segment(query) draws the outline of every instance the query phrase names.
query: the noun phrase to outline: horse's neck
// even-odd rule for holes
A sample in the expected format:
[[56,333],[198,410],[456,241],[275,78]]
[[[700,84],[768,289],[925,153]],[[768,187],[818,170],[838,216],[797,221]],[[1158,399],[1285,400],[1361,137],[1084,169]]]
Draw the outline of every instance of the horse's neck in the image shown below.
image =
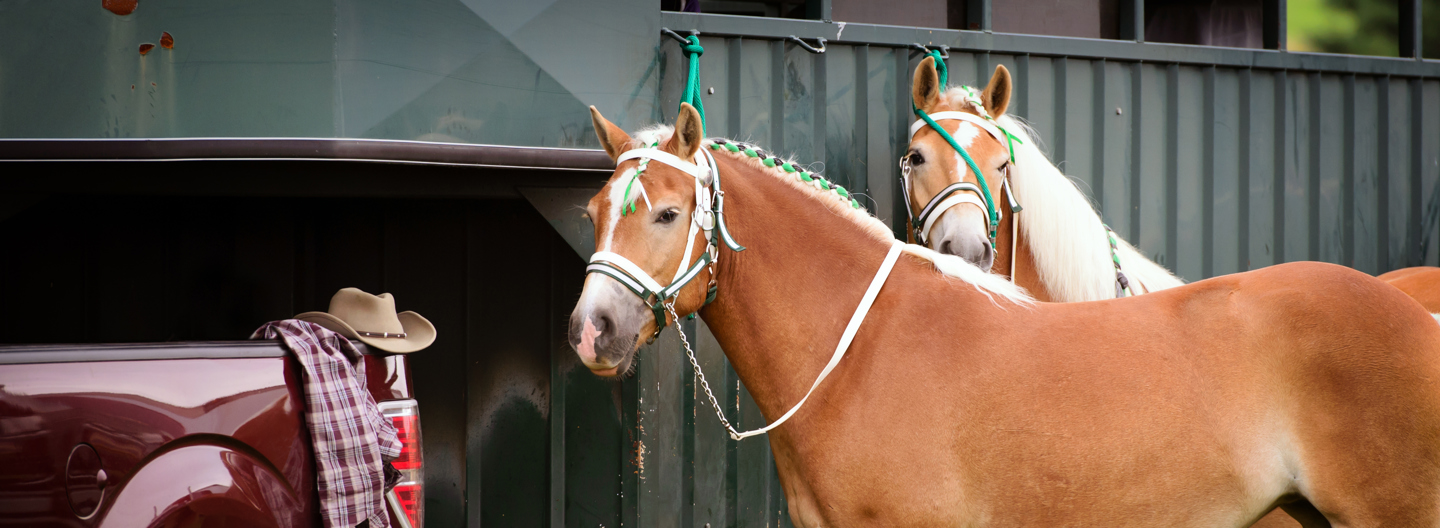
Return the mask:
[[717,155],[725,191],[725,218],[735,239],[748,249],[738,253],[722,248],[717,265],[718,299],[700,313],[767,419],[772,422],[802,397],[832,354],[844,328],[888,250],[887,244],[818,202],[816,198],[747,163]]
[[1016,215],[1012,211],[1004,217],[998,228],[995,251],[996,255],[991,271],[1008,277],[1017,285],[1025,289],[1035,300],[1045,302],[1055,302],[1054,296],[1041,278],[1036,267],[1035,257],[1031,252],[1032,248],[1027,244],[1015,245],[1020,233],[1015,228]]

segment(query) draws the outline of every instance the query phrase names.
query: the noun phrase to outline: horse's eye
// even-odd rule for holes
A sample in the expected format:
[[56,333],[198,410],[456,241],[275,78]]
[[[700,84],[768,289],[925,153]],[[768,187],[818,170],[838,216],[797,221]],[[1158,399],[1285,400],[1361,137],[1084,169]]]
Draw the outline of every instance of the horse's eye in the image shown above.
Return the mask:
[[1008,160],[1002,164],[997,170],[1000,172],[1003,172],[1007,170],[1010,166],[1010,162]]
[[915,165],[923,164],[925,160],[921,154],[917,152],[912,152],[910,155],[910,164]]
[[664,211],[657,216],[656,221],[657,223],[668,224],[673,222],[678,216],[680,212],[676,209],[672,208]]

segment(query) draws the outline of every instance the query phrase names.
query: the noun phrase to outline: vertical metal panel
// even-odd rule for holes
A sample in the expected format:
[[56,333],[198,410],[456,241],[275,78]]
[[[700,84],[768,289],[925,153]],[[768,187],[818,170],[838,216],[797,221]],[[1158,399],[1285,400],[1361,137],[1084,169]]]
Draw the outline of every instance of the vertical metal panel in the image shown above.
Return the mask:
[[1167,254],[1169,246],[1168,231],[1170,204],[1167,191],[1170,165],[1168,154],[1171,129],[1168,125],[1170,116],[1170,85],[1167,66],[1152,64],[1140,64],[1142,89],[1139,93],[1142,111],[1136,128],[1142,131],[1137,146],[1141,160],[1138,171],[1140,184],[1139,237],[1131,240],[1144,254],[1162,264],[1173,262],[1173,255]]
[[1172,213],[1177,223],[1176,242],[1178,251],[1171,269],[1189,282],[1204,278],[1204,264],[1208,258],[1203,252],[1207,230],[1204,220],[1205,184],[1209,179],[1203,172],[1207,153],[1203,147],[1205,125],[1205,108],[1208,98],[1205,91],[1209,83],[1205,82],[1206,72],[1201,68],[1181,65],[1178,72],[1177,100],[1172,102],[1178,109],[1178,121],[1174,123],[1175,143],[1179,147],[1175,157],[1176,167],[1175,208]]
[[1380,199],[1382,186],[1378,178],[1380,151],[1383,147],[1377,133],[1367,132],[1383,130],[1380,116],[1386,111],[1380,104],[1377,82],[1373,77],[1354,79],[1350,105],[1354,108],[1352,126],[1346,130],[1354,130],[1354,140],[1350,148],[1351,163],[1355,166],[1352,174],[1353,182],[1349,189],[1352,194],[1349,207],[1352,225],[1348,232],[1350,239],[1352,261],[1346,264],[1373,275],[1380,272],[1380,252],[1383,242],[1379,228],[1382,220]]
[[1406,224],[1409,228],[1406,235],[1407,258],[1406,266],[1420,266],[1425,257],[1424,240],[1426,233],[1423,222],[1424,201],[1423,182],[1425,161],[1423,150],[1425,112],[1429,105],[1424,104],[1424,85],[1422,79],[1410,79],[1409,84],[1410,107],[1408,113],[1410,124],[1407,137],[1409,143],[1410,163],[1407,171],[1409,212]]
[[1312,189],[1317,191],[1311,202],[1318,207],[1311,215],[1313,222],[1312,231],[1314,239],[1319,245],[1316,260],[1341,264],[1345,255],[1342,233],[1344,229],[1343,189],[1346,177],[1345,158],[1347,147],[1345,129],[1345,107],[1348,103],[1345,96],[1344,81],[1338,76],[1323,74],[1320,78],[1318,107],[1312,106],[1312,115],[1318,128],[1312,130],[1313,159],[1317,164],[1311,167],[1312,174],[1318,181],[1312,180]]
[[684,418],[683,377],[687,376],[684,355],[676,331],[663,332],[652,344],[641,348],[636,361],[637,395],[637,439],[635,456],[639,482],[637,512],[640,526],[677,527],[691,504],[690,497],[682,497],[682,464],[687,463],[682,454],[684,439],[682,428]]
[[1041,149],[1056,160],[1061,159],[1058,155],[1058,150],[1062,145],[1064,139],[1056,135],[1059,126],[1063,126],[1063,119],[1057,118],[1060,114],[1056,109],[1061,107],[1053,91],[1063,84],[1063,80],[1056,78],[1057,63],[1064,59],[1032,56],[1028,59],[1027,82],[1017,88],[1026,92],[1027,110],[1020,116],[1030,121],[1035,133],[1033,138]]
[[741,103],[740,107],[741,125],[732,137],[760,143],[772,149],[777,148],[773,138],[778,137],[776,131],[782,111],[776,111],[778,84],[770,82],[775,68],[772,62],[776,57],[772,50],[777,44],[770,41],[746,39],[740,43],[742,57],[740,61],[742,69],[739,73],[739,80],[741,91]]
[[741,109],[743,96],[741,87],[744,70],[742,38],[728,38],[726,44],[727,74],[725,80],[725,96],[727,103],[725,137],[740,137],[744,130]]
[[803,164],[816,159],[814,146],[820,141],[815,137],[814,122],[817,116],[815,109],[815,98],[823,99],[824,95],[816,93],[817,86],[813,63],[817,57],[801,47],[791,44],[783,44],[785,51],[783,55],[785,75],[781,84],[783,88],[783,148],[774,150],[781,155],[791,157]]
[[1176,64],[1168,64],[1166,70],[1166,127],[1167,133],[1165,145],[1166,166],[1165,175],[1165,241],[1166,247],[1165,258],[1160,263],[1175,271],[1179,258],[1178,240],[1179,210],[1178,186],[1180,167],[1180,144],[1179,125],[1181,121],[1180,112],[1180,67]]
[[1092,196],[1103,193],[1103,188],[1097,189],[1101,183],[1095,170],[1096,156],[1095,143],[1104,139],[1096,136],[1095,129],[1094,100],[1096,91],[1094,61],[1068,58],[1065,62],[1065,83],[1063,91],[1057,84],[1056,92],[1063,105],[1056,110],[1065,114],[1065,123],[1063,128],[1065,151],[1062,167],[1063,172],[1079,182],[1082,189]]
[[1017,55],[1015,59],[1015,65],[1011,69],[1015,86],[1013,91],[1011,107],[1007,112],[1017,116],[1024,117],[1029,115],[1031,94],[1031,57],[1027,55]]
[[[851,140],[845,154],[845,161],[849,165],[850,179],[847,186],[853,194],[869,195],[869,171],[866,163],[870,155],[869,147],[870,125],[870,52],[869,47],[864,45],[854,47],[853,68],[849,81],[853,90],[853,97],[839,104],[847,107],[853,118],[853,126],[851,132]],[[873,214],[878,213],[869,202],[862,204]],[[873,105],[882,109],[889,108],[888,104]],[[877,161],[887,159],[883,156],[878,156]]]
[[[700,62],[701,99],[706,111],[706,133],[710,136],[729,137],[732,131],[729,127],[730,106],[732,98],[729,92],[728,80],[732,77],[730,69],[733,62],[729,56],[731,50],[727,39],[701,37],[701,45],[706,51]],[[671,75],[688,76],[688,64],[682,60],[677,66],[682,68]],[[686,80],[678,79],[675,85],[683,87]],[[676,49],[675,45],[667,39],[666,46],[672,49]]]
[[1094,113],[1098,129],[1103,133],[1103,147],[1097,153],[1099,159],[1096,167],[1103,167],[1096,177],[1105,193],[1094,197],[1098,200],[1103,199],[1102,207],[1105,221],[1120,235],[1130,234],[1135,223],[1132,208],[1132,183],[1136,178],[1131,141],[1133,120],[1126,113],[1135,110],[1129,107],[1133,99],[1132,92],[1134,85],[1132,78],[1134,70],[1130,64],[1102,60],[1097,68],[1097,82],[1103,76],[1104,86],[1097,86],[1097,99],[1100,103]]
[[783,155],[788,152],[785,147],[786,141],[786,122],[788,91],[787,86],[793,76],[787,74],[787,67],[788,63],[785,50],[786,46],[785,41],[773,41],[768,43],[770,50],[770,75],[759,80],[770,88],[770,133],[765,144],[769,146],[770,151]]
[[1238,70],[1237,103],[1237,116],[1238,127],[1236,135],[1238,146],[1236,185],[1236,239],[1234,243],[1236,254],[1234,269],[1242,271],[1250,269],[1249,251],[1250,247],[1251,187],[1251,175],[1253,171],[1253,130],[1254,126],[1253,111],[1253,69]]
[[1239,242],[1241,238],[1241,164],[1247,160],[1242,160],[1240,142],[1243,129],[1240,111],[1242,82],[1240,72],[1234,69],[1216,69],[1210,102],[1213,121],[1209,124],[1211,149],[1210,158],[1212,185],[1210,252],[1209,257],[1211,271],[1207,276],[1233,273],[1243,270],[1239,265]]
[[1440,266],[1440,244],[1436,244],[1440,234],[1436,232],[1440,227],[1440,185],[1436,185],[1440,178],[1440,81],[1426,80],[1421,83],[1423,87],[1423,115],[1421,133],[1418,139],[1418,147],[1412,147],[1420,154],[1419,173],[1421,180],[1420,192],[1423,199],[1423,213],[1417,226],[1421,234],[1419,248],[1423,249],[1423,260],[1415,265]]
[[857,96],[857,102],[864,110],[857,110],[857,119],[863,112],[867,125],[865,150],[865,158],[861,160],[865,167],[867,200],[859,200],[874,214],[891,226],[904,222],[895,217],[894,201],[897,193],[893,192],[897,175],[891,168],[891,160],[898,160],[900,153],[896,151],[898,141],[895,124],[898,120],[896,100],[900,98],[895,83],[897,76],[895,54],[905,50],[867,47],[865,51],[868,67],[863,69],[868,96],[862,100]]
[[1283,109],[1275,99],[1276,85],[1282,82],[1280,72],[1258,70],[1247,70],[1249,82],[1246,91],[1249,104],[1242,112],[1241,118],[1248,126],[1248,134],[1241,140],[1248,150],[1247,176],[1241,196],[1248,196],[1247,221],[1240,226],[1246,236],[1247,246],[1242,247],[1244,261],[1237,265],[1243,270],[1257,269],[1276,263],[1276,207],[1276,175],[1281,168],[1277,163],[1277,151],[1276,115],[1283,115]]
[[[1131,132],[1127,146],[1130,156],[1129,175],[1130,183],[1128,187],[1129,203],[1129,227],[1126,231],[1126,238],[1134,244],[1140,244],[1141,230],[1142,175],[1144,166],[1143,148],[1144,144],[1143,122],[1144,114],[1144,95],[1146,88],[1144,63],[1136,62],[1129,65],[1131,82],[1128,102],[1129,108],[1129,116],[1126,120]],[[1138,1],[1130,3],[1143,11],[1143,2]]]
[[1214,219],[1215,215],[1216,173],[1216,159],[1218,155],[1215,140],[1217,94],[1216,85],[1216,70],[1213,66],[1202,69],[1201,131],[1200,156],[1200,201],[1201,277],[1214,276],[1214,263],[1216,255]]
[[1070,69],[1070,60],[1064,57],[1053,58],[1052,64],[1053,84],[1051,100],[1053,104],[1052,110],[1054,118],[1049,137],[1053,138],[1052,157],[1063,172],[1067,169],[1064,160],[1068,160],[1068,141],[1071,136],[1068,124],[1069,115],[1066,100],[1068,96],[1068,80]]
[[[911,120],[915,118],[910,97],[911,76],[910,51],[905,48],[896,48],[893,59],[894,69],[891,73],[892,85],[888,88],[893,97],[887,104],[894,109],[892,130],[893,159],[898,160],[908,144],[908,130]],[[899,240],[907,240],[907,234],[904,228],[906,221],[900,211],[906,211],[905,198],[899,190],[898,179],[891,179],[891,206],[895,219],[891,225],[892,231]]]
[[[697,377],[690,373],[692,381],[690,385],[691,399],[695,402],[690,417],[693,421],[693,521],[688,525],[697,528],[708,525],[712,527],[728,526],[731,520],[730,506],[732,481],[729,477],[731,468],[728,453],[734,442],[714,415],[714,411]],[[693,345],[697,359],[721,402],[725,402],[725,378],[729,365],[723,351],[703,321],[696,319]],[[728,407],[723,409],[730,418],[736,413]]]
[[1412,158],[1409,154],[1411,147],[1412,100],[1410,96],[1411,82],[1406,79],[1393,78],[1387,83],[1388,103],[1382,110],[1386,118],[1386,131],[1382,145],[1382,162],[1388,165],[1381,173],[1386,184],[1380,189],[1386,199],[1380,211],[1384,217],[1386,237],[1383,242],[1386,246],[1384,254],[1389,259],[1381,264],[1383,269],[1394,269],[1409,266],[1411,249],[1410,237],[1415,228],[1409,224],[1411,209],[1410,175]]
[[1286,243],[1286,215],[1287,183],[1294,166],[1289,157],[1293,140],[1293,135],[1288,118],[1292,109],[1292,101],[1289,77],[1284,70],[1275,73],[1274,84],[1274,99],[1272,107],[1275,113],[1274,120],[1274,143],[1272,185],[1273,214],[1274,262],[1281,262],[1285,261]]
[[1289,90],[1286,95],[1289,103],[1286,107],[1286,128],[1288,132],[1285,146],[1287,170],[1285,174],[1284,229],[1284,260],[1314,260],[1315,256],[1310,251],[1311,203],[1309,197],[1312,193],[1310,184],[1311,150],[1311,138],[1314,133],[1310,122],[1319,117],[1311,114],[1309,101],[1314,97],[1310,85],[1316,82],[1316,76],[1299,73],[1288,76]]
[[[857,85],[857,56],[863,54],[865,48],[852,46],[828,48],[827,53],[815,57],[817,65],[824,64],[823,74],[824,99],[819,116],[825,118],[814,126],[825,125],[815,137],[816,146],[824,148],[815,153],[815,159],[798,159],[801,164],[810,164],[832,181],[852,191],[864,192],[866,178],[863,172],[862,158],[865,154],[865,148],[858,141],[863,140],[865,131],[861,128],[857,111],[865,108],[857,105],[856,96],[861,91]],[[820,72],[817,68],[817,86],[822,86]]]

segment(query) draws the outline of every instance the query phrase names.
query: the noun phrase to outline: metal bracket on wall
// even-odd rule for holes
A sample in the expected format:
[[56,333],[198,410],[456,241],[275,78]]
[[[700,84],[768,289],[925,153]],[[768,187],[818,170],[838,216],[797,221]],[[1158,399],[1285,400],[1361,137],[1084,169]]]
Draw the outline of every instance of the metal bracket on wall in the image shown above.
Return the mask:
[[813,54],[822,54],[826,52],[826,39],[822,37],[818,37],[815,39],[817,42],[819,47],[817,48],[807,43],[802,39],[794,35],[789,35],[786,40],[794,42]]
[[[667,36],[677,41],[682,45],[689,45],[690,43],[688,39],[680,35],[676,32],[667,28],[661,28],[662,35]],[[693,36],[697,36],[701,33],[697,30],[692,29],[688,33]]]
[[917,43],[913,43],[910,47],[918,51],[922,54],[926,54],[936,50],[940,51],[942,59],[949,59],[949,51],[950,47],[947,45],[931,46],[927,46]]

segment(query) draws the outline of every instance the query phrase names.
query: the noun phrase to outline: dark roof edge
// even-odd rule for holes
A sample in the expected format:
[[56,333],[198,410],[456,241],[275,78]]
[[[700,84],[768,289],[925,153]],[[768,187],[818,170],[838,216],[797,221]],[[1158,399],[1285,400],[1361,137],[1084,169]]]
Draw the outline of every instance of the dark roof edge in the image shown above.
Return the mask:
[[317,138],[153,138],[131,139],[0,139],[0,161],[181,161],[214,160],[325,160],[586,171],[612,172],[615,163],[601,150],[446,143],[394,140]]

